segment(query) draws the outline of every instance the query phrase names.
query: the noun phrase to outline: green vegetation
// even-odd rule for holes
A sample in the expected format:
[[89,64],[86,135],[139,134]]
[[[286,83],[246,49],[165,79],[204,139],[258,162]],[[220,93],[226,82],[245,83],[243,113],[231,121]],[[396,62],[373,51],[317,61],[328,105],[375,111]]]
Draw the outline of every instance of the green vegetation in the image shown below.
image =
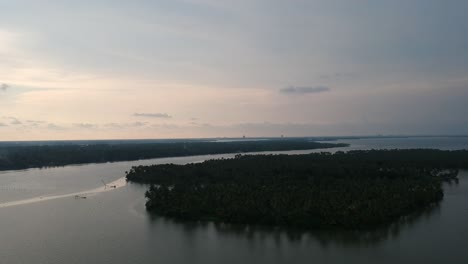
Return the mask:
[[73,164],[95,163],[123,161],[156,158],[228,153],[270,151],[299,150],[324,148],[341,147],[347,146],[347,144],[319,143],[308,141],[304,139],[285,139],[281,140],[246,141],[230,142],[205,142],[195,141],[163,143],[150,143],[108,144],[57,145],[35,146],[15,146],[9,145],[0,147],[0,170],[9,170],[39,167],[44,167],[61,166]]
[[212,220],[221,222],[268,225],[278,225],[303,228],[368,228],[386,224],[438,202],[443,198],[442,184],[443,180],[455,180],[459,168],[468,168],[468,151],[410,150],[371,150],[363,151],[338,152],[334,154],[326,153],[316,153],[305,155],[238,155],[233,159],[208,160],[202,163],[182,165],[171,164],[133,167],[127,174],[128,181],[152,184],[146,194],[147,200],[146,206],[148,211],[161,215],[186,220]]

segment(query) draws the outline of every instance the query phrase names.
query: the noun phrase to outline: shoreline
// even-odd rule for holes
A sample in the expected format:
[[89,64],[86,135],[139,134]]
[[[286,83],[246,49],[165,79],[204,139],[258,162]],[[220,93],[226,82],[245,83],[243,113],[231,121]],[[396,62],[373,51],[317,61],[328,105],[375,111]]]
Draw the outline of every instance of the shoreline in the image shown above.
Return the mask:
[[[257,155],[284,154],[288,155],[288,153],[302,151],[300,152],[310,153],[318,151],[331,152],[334,150],[344,147],[332,147],[333,148],[323,148],[301,149],[282,150],[274,151],[274,150],[247,152],[236,153],[230,152],[224,153],[202,154],[197,155],[177,156],[171,156],[150,158],[131,160],[110,161],[102,162],[76,163],[59,166],[30,167],[26,168],[5,170],[0,169],[0,175],[4,173],[25,171],[39,169],[49,169],[71,167],[75,167],[93,165],[111,164],[131,162],[144,162],[154,160],[168,159],[187,158],[193,157],[216,156],[221,156],[232,155],[232,159],[236,154],[247,155]],[[204,161],[208,159],[193,161],[192,163],[198,163]],[[345,147],[351,147],[349,145]]]

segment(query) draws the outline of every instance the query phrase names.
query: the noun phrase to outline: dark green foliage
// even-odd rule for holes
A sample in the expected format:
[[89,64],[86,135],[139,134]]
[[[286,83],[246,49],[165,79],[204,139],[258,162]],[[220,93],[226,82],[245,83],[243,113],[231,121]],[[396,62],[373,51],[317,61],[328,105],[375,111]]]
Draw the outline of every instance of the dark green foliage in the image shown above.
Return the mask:
[[199,155],[244,152],[271,151],[310,149],[338,147],[348,146],[344,144],[320,143],[297,139],[286,139],[284,140],[246,141],[240,142],[193,142],[153,143],[129,144],[106,144],[84,145],[60,145],[38,146],[6,146],[0,148],[0,170],[8,170],[41,167],[62,166],[72,164],[97,163],[145,159],[154,158]]
[[148,199],[146,206],[149,211],[162,215],[181,219],[222,221],[223,222],[291,226],[305,228],[367,228],[389,223],[401,217],[440,201],[443,196],[441,183],[444,179],[456,177],[458,171],[451,168],[468,168],[468,151],[408,150],[373,150],[363,151],[339,152],[335,154],[319,153],[304,155],[272,155],[238,156],[234,159],[211,160],[196,164],[180,165],[171,164],[133,167],[127,175],[127,179],[131,181],[152,184],[146,195]]

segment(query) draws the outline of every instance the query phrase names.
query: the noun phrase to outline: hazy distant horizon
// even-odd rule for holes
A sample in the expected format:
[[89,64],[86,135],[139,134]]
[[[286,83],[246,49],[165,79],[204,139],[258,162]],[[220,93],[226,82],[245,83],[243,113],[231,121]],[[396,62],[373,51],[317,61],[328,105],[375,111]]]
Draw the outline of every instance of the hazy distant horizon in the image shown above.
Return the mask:
[[55,143],[68,142],[70,143],[75,142],[139,142],[143,143],[162,142],[197,141],[206,141],[229,140],[239,141],[248,140],[267,140],[290,139],[307,139],[321,141],[353,139],[392,138],[453,138],[468,137],[468,134],[464,135],[463,134],[457,135],[445,135],[441,134],[437,135],[409,134],[405,135],[402,134],[398,135],[353,135],[331,136],[303,136],[287,137],[283,136],[273,137],[264,136],[248,137],[216,137],[182,138],[184,137],[178,138],[108,138],[86,139],[50,139],[42,140],[44,139],[30,140],[0,140],[0,147],[2,144],[21,143],[33,143],[38,142],[42,143],[47,142]]

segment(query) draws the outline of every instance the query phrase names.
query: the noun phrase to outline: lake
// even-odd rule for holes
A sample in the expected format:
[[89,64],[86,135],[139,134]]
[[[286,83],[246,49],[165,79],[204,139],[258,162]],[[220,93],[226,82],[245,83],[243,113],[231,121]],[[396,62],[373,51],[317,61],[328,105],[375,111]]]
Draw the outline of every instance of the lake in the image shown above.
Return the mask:
[[[155,159],[139,161],[81,165],[42,169],[0,172],[0,263],[7,263],[174,263],[412,263],[468,263],[468,254],[463,250],[468,243],[468,171],[461,171],[459,184],[445,184],[445,197],[439,205],[414,214],[387,228],[365,232],[336,232],[315,231],[307,232],[261,227],[224,225],[209,223],[185,223],[148,215],[144,208],[146,186],[118,182],[133,165],[173,163],[182,164],[220,157],[233,157],[235,154]],[[468,138],[428,137],[424,138],[384,138],[338,140],[352,145],[338,150],[381,148],[417,148],[468,149]],[[116,181],[118,185],[116,189],[103,186]],[[287,151],[282,153],[307,153],[312,151]]]

